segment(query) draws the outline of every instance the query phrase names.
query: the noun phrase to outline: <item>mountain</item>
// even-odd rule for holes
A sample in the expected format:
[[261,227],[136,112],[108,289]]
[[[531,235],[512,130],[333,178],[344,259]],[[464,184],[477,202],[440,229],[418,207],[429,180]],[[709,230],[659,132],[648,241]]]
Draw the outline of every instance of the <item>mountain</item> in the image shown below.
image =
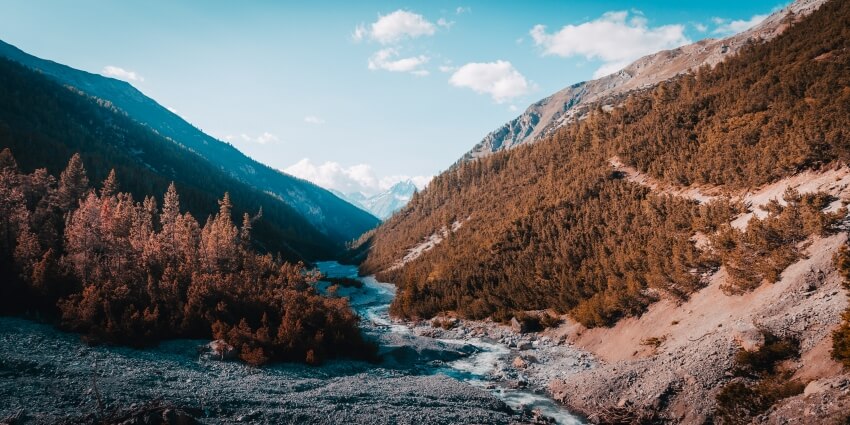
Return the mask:
[[773,39],[786,30],[790,24],[816,10],[826,0],[805,0],[795,2],[779,12],[773,14],[756,26],[741,33],[722,39],[707,39],[671,50],[661,51],[641,58],[619,71],[599,79],[577,83],[531,105],[519,116],[490,133],[462,157],[462,161],[489,155],[495,152],[543,139],[565,125],[587,115],[592,105],[610,107],[620,102],[625,95],[635,91],[644,90],[683,73],[693,72],[703,66],[713,66],[754,43],[762,43]]
[[262,210],[262,218],[254,223],[254,242],[265,251],[282,254],[284,259],[293,261],[332,258],[340,249],[340,243],[321,232],[297,211],[276,197],[255,188],[236,178],[184,146],[173,142],[148,126],[140,124],[107,101],[92,97],[75,88],[60,85],[56,80],[15,62],[0,57],[0,150],[9,147],[22,171],[29,173],[37,169],[46,168],[48,173],[59,175],[75,152],[80,154],[91,182],[101,182],[115,168],[121,190],[130,192],[139,200],[152,195],[160,200],[172,180],[180,192],[182,205],[201,221],[217,211],[217,201],[226,192],[230,192],[235,219],[246,213],[253,215]]
[[[848,31],[822,12],[797,21],[767,43],[752,43],[718,65],[679,75],[646,90],[632,92],[613,108],[590,107],[584,118],[567,124],[541,142],[503,151],[467,162],[441,174],[402,211],[383,223],[372,236],[373,246],[361,270],[398,284],[401,289],[394,305],[395,315],[424,318],[449,310],[473,318],[510,316],[516,310],[551,308],[569,313],[588,326],[606,326],[643,311],[661,293],[684,299],[701,285],[693,271],[708,270],[715,261],[704,258],[691,239],[695,232],[711,233],[748,204],[742,193],[806,171],[850,160],[846,129],[850,126],[848,77]],[[702,211],[707,200],[725,196],[743,203],[715,204],[716,211]],[[811,3],[805,1],[791,5],[791,10]],[[750,275],[749,285],[761,281]]]
[[74,69],[70,67],[30,55],[11,45],[0,41],[0,56],[22,64],[39,72],[62,85],[71,86],[89,95],[104,101],[126,113],[130,118],[160,134],[166,142],[181,145],[205,159],[216,168],[249,185],[280,199],[296,210],[321,232],[340,244],[355,238],[378,224],[377,219],[316,185],[271,168],[248,157],[232,146],[207,135],[138,90],[126,82]]
[[[538,344],[564,345],[563,357],[535,364],[534,369],[550,367],[554,378],[549,388],[571,409],[601,423],[838,423],[846,418],[846,397],[828,388],[850,379],[850,317],[846,295],[850,265],[847,227],[850,180],[850,1],[826,1],[805,17],[785,20],[787,27],[768,41],[749,43],[715,66],[676,75],[645,89],[629,91],[610,105],[607,97],[586,104],[587,112],[538,140],[459,163],[433,179],[400,213],[394,215],[370,235],[371,248],[359,271],[398,285],[390,313],[398,317],[419,320],[445,316],[513,323],[517,329],[561,321]],[[574,348],[589,351],[598,362],[577,372],[569,353]],[[817,3],[800,1],[790,11]]]
[[409,180],[405,180],[395,184],[387,190],[375,195],[367,196],[358,192],[347,194],[342,194],[341,192],[333,191],[337,195],[377,217],[383,220],[389,218],[394,213],[404,207],[411,199],[417,188],[413,182]]
[[386,219],[394,213],[405,206],[411,199],[413,195],[417,190],[416,186],[409,180],[398,182],[385,192],[364,199],[361,203],[371,212],[376,216],[382,219]]

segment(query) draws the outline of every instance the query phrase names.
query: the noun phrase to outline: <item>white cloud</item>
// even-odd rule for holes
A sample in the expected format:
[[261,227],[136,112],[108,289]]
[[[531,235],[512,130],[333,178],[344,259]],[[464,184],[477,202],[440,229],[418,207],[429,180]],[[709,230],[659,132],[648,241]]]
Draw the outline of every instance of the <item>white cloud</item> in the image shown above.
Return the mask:
[[366,164],[358,164],[346,167],[336,162],[328,161],[321,164],[314,164],[309,158],[305,158],[283,170],[285,172],[292,175],[312,182],[324,188],[336,190],[345,194],[355,193],[359,192],[368,195],[373,195],[388,189],[397,182],[409,179],[421,189],[431,180],[432,176],[419,176],[397,175],[378,177],[370,165]]
[[499,60],[495,62],[481,63],[467,63],[455,71],[449,80],[450,84],[457,87],[467,87],[480,94],[489,94],[498,104],[528,93],[533,89],[533,85],[526,80],[524,76],[517,71],[509,61]]
[[368,37],[368,31],[365,27],[365,26],[361,24],[356,26],[354,31],[352,35],[352,39],[357,42],[362,41],[367,35]]
[[457,7],[456,10],[456,14],[459,15],[463,14],[464,13],[471,13],[471,7]]
[[256,137],[252,137],[247,134],[242,133],[237,136],[229,135],[224,136],[224,140],[230,142],[239,141],[247,143],[255,143],[263,145],[271,143],[276,143],[280,141],[278,137],[274,134],[269,132],[264,132]]
[[277,136],[273,134],[268,132],[265,132],[259,136],[255,139],[256,142],[260,144],[266,144],[270,142],[278,142],[279,140]]
[[378,20],[371,24],[367,27],[361,24],[356,27],[352,37],[356,41],[361,41],[367,37],[382,44],[394,43],[407,38],[414,38],[433,35],[436,30],[436,26],[421,15],[411,12],[399,9],[387,15],[379,16]]
[[119,67],[108,65],[103,68],[101,72],[103,75],[127,81],[134,81],[143,82],[144,78],[140,75],[133,71],[129,71]]
[[443,27],[447,29],[451,28],[455,23],[454,21],[448,21],[444,18],[439,18],[437,21],[437,26]]
[[747,20],[728,20],[720,18],[713,18],[712,21],[719,26],[711,32],[715,34],[722,35],[730,35],[739,33],[749,29],[757,25],[766,19],[770,15],[766,14],[761,15],[755,15]]
[[587,59],[604,61],[603,65],[593,76],[597,78],[620,69],[641,56],[661,50],[674,48],[691,42],[684,34],[685,26],[678,24],[649,27],[647,19],[640,12],[615,11],[617,12],[607,12],[597,19],[577,25],[567,25],[553,33],[547,33],[544,25],[536,25],[530,30],[530,34],[536,45],[541,47],[544,55],[554,55],[564,57],[581,56]]
[[378,51],[369,58],[367,67],[371,70],[385,70],[393,72],[410,72],[416,75],[427,75],[427,71],[421,69],[421,66],[428,62],[429,58],[425,55],[403,58],[398,58],[399,54],[398,50],[394,48],[386,48]]
[[442,65],[438,67],[438,68],[440,72],[446,73],[454,71],[456,69],[454,66],[448,65]]
[[320,125],[325,123],[325,120],[319,117],[313,115],[309,115],[304,117],[304,122],[308,123],[309,124]]
[[707,31],[708,29],[707,25],[700,23],[694,23],[693,25],[695,29],[699,32],[703,33]]

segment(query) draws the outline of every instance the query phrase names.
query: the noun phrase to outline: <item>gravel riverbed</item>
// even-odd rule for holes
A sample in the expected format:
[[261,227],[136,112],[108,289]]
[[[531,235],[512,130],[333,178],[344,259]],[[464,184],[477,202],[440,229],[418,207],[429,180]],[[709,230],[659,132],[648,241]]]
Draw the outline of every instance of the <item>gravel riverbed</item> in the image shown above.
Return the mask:
[[[174,340],[146,349],[106,346],[88,346],[76,335],[60,331],[48,325],[18,318],[0,318],[0,423],[95,423],[101,417],[157,403],[187,412],[204,423],[316,423],[423,424],[582,423],[581,419],[570,414],[544,393],[556,362],[570,370],[590,366],[590,360],[555,341],[511,334],[509,327],[485,323],[464,323],[451,330],[431,328],[429,324],[394,322],[385,313],[394,293],[393,286],[365,278],[363,288],[341,288],[340,295],[349,297],[353,308],[361,315],[363,332],[378,343],[383,360],[380,364],[339,360],[317,367],[294,364],[278,364],[257,368],[234,361],[220,361],[198,350],[210,341]],[[327,275],[340,276],[356,273],[353,268],[324,262],[320,266]],[[525,364],[512,364],[515,358],[527,359]]]

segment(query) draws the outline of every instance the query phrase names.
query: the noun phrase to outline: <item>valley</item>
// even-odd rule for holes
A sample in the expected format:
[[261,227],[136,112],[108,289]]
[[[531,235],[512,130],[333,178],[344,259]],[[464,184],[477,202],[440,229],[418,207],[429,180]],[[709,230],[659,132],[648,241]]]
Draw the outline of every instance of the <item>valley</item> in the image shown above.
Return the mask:
[[[103,12],[134,15],[102,23],[126,22],[132,40],[92,32],[91,18],[56,2],[52,7],[89,24],[70,27],[48,8],[16,3],[22,26],[0,15],[0,37],[76,64],[79,69],[36,56],[0,40],[0,411],[0,424],[222,424],[237,423],[743,425],[850,424],[850,0],[799,0],[771,9],[763,4],[642,5],[618,10],[590,2],[539,4],[426,5],[386,12],[371,4],[337,4],[333,9],[263,2],[241,6],[187,2],[148,5],[142,13],[118,2]],[[456,146],[471,131],[511,118],[474,146]],[[32,23],[47,19],[55,41],[31,34]]]

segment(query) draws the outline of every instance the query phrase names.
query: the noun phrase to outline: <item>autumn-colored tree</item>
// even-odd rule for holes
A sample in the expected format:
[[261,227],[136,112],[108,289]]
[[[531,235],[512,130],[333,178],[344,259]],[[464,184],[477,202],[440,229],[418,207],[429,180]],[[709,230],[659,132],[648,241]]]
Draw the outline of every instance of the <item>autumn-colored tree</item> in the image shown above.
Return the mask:
[[74,154],[71,158],[66,168],[60,175],[56,202],[59,208],[63,211],[69,211],[76,203],[89,189],[88,184],[88,180],[82,160],[79,154]]
[[[9,273],[11,286],[0,286],[0,295],[7,295],[24,309],[36,309],[51,313],[58,306],[60,326],[84,334],[88,339],[140,346],[173,337],[223,338],[239,349],[239,357],[253,365],[281,359],[316,364],[331,356],[369,357],[374,348],[362,340],[355,316],[344,300],[325,298],[314,291],[314,275],[305,271],[303,265],[276,261],[270,254],[258,255],[251,246],[251,228],[260,215],[244,215],[241,229],[232,224],[232,204],[227,193],[219,203],[219,212],[208,219],[202,228],[190,213],[181,213],[176,185],[170,185],[164,196],[161,212],[152,196],[137,203],[129,193],[120,193],[117,175],[111,171],[97,192],[88,187],[85,169],[78,155],[73,156],[57,185],[41,171],[28,175],[20,174],[9,151],[0,152],[0,209],[3,213],[0,253],[3,277]],[[51,233],[35,234],[31,223],[58,223],[58,241],[50,238]],[[0,307],[11,310],[4,302]]]

